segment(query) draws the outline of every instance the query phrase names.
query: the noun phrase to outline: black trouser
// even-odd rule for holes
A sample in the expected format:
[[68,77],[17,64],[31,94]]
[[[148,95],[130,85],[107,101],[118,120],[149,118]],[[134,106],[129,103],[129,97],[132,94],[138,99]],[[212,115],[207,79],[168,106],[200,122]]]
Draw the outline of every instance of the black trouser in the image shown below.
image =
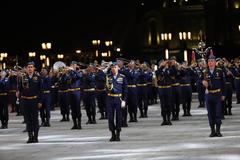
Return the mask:
[[5,96],[6,95],[2,96],[1,94],[0,99],[0,117],[2,125],[3,126],[7,125],[8,123],[9,118],[8,107],[7,95]]
[[86,111],[87,117],[88,115],[89,120],[95,120],[96,112],[95,96],[95,91],[87,91],[85,92],[84,93],[84,100]]
[[36,99],[22,99],[21,101],[24,108],[25,120],[26,120],[27,130],[29,132],[33,132],[37,134],[38,134],[39,129],[38,112],[38,100]]
[[107,96],[106,91],[97,91],[96,96],[97,100],[97,104],[100,112],[101,114],[101,116],[105,116],[106,118],[106,112],[107,114],[106,109],[106,98]]

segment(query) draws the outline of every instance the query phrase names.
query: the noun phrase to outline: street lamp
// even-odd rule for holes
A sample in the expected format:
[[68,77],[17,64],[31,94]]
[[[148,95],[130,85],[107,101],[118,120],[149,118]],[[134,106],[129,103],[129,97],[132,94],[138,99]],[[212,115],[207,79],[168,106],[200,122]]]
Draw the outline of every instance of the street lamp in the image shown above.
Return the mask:
[[165,58],[168,59],[169,59],[169,52],[167,48],[165,51]]
[[80,54],[81,52],[81,50],[76,50],[76,53]]
[[29,52],[29,57],[35,57],[36,56],[36,52]]
[[240,25],[238,25],[238,28],[240,32]]
[[64,55],[63,54],[59,54],[57,55],[58,59],[63,59],[64,57]]
[[42,43],[41,45],[43,50],[51,49],[52,46],[51,43],[47,42],[48,43]]

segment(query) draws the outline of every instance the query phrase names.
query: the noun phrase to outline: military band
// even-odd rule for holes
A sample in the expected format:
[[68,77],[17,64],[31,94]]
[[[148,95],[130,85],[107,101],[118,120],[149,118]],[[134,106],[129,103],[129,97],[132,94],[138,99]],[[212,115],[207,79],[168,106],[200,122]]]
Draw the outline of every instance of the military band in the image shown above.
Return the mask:
[[[240,60],[238,59],[231,62],[224,58],[217,59],[212,53],[207,59],[201,57],[194,63],[189,64],[185,61],[181,63],[177,62],[176,57],[172,57],[167,60],[161,60],[158,66],[135,60],[126,61],[117,59],[117,62],[105,62],[99,65],[96,61],[82,67],[78,62],[72,61],[69,66],[60,66],[57,69],[43,68],[40,73],[35,72],[35,66],[34,62],[27,63],[26,70],[22,70],[17,75],[15,70],[8,71],[4,70],[1,71],[0,88],[0,119],[2,124],[1,129],[8,129],[8,104],[12,112],[17,112],[17,115],[24,115],[24,119],[29,138],[27,143],[38,143],[39,121],[38,113],[40,113],[41,127],[50,127],[51,112],[56,107],[60,107],[61,122],[70,121],[70,112],[72,117],[73,125],[71,129],[78,130],[82,129],[82,110],[86,111],[87,120],[86,124],[97,124],[97,113],[101,114],[99,120],[104,120],[108,119],[108,127],[112,134],[110,141],[120,141],[120,133],[123,127],[128,127],[128,122],[138,122],[137,117],[142,118],[149,117],[148,110],[149,105],[156,104],[158,99],[160,100],[160,111],[163,120],[160,126],[172,125],[172,121],[180,120],[179,115],[181,108],[184,116],[191,116],[192,94],[193,87],[196,87],[199,104],[199,108],[207,107],[209,124],[211,131],[210,137],[222,136],[220,129],[224,115],[232,115],[232,98],[234,92],[236,92],[237,104],[240,103]],[[16,103],[19,98],[20,105]],[[98,108],[99,112],[95,109]]]

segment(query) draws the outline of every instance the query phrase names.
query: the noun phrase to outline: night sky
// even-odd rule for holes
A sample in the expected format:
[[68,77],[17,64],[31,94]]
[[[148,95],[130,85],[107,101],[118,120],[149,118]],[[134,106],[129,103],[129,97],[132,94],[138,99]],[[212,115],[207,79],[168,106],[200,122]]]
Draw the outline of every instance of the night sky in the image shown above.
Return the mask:
[[135,12],[136,6],[135,0],[123,1],[118,0],[108,1],[97,0],[84,1],[80,0],[70,1],[37,1],[25,2],[18,0],[20,1],[0,2],[0,46],[0,50],[12,53],[26,52],[41,49],[41,43],[50,41],[55,49],[68,51],[77,48],[85,48],[90,45],[92,39],[112,39],[119,43],[124,39],[121,32],[125,32],[124,31]]

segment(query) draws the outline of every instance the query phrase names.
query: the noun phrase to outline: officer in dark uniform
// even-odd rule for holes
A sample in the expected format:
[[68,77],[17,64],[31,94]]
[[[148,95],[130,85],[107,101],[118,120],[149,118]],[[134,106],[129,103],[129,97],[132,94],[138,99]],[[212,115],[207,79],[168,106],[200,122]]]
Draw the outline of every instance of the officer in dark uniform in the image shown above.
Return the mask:
[[[215,56],[211,53],[209,57],[208,58],[208,68],[204,70],[204,79],[202,82],[205,88],[205,96],[206,104],[208,112],[208,116],[209,124],[211,128],[211,132],[210,137],[221,137],[222,135],[220,132],[220,128],[222,123],[221,118],[222,120],[222,101],[224,100],[225,96],[225,86],[224,88],[225,82],[225,78],[223,73],[221,69],[220,68],[216,68],[216,61]],[[215,128],[215,124],[216,126],[216,131]]]
[[11,107],[12,108],[11,113],[12,113],[16,111],[17,112],[17,116],[20,116],[22,114],[21,111],[20,106],[18,105],[16,105],[17,98],[16,98],[17,82],[17,75],[15,75],[14,76],[13,71],[10,70],[9,73],[9,92],[8,96],[9,100],[9,104]]
[[[122,127],[128,127],[127,119],[128,113],[128,107],[127,104],[125,108],[124,106],[122,109]],[[117,63],[119,68],[118,72],[123,75],[126,76],[127,74],[127,68],[128,67],[124,66],[124,62],[121,60],[117,60]]]
[[69,75],[70,79],[69,96],[69,100],[71,108],[71,112],[74,125],[73,126],[71,129],[82,129],[81,124],[81,118],[82,116],[80,102],[81,95],[80,88],[82,85],[82,79],[83,75],[82,74],[79,70],[79,66],[78,66],[76,61],[72,61],[70,66]]
[[86,112],[88,119],[87,123],[85,124],[96,124],[96,118],[95,120],[96,115],[96,111],[95,96],[95,81],[94,66],[90,64],[87,68],[86,71],[87,72],[83,74],[83,93],[84,98],[83,99],[85,106]]
[[17,97],[21,97],[21,102],[24,108],[24,112],[26,120],[27,129],[29,138],[27,142],[28,143],[37,143],[38,141],[39,124],[38,117],[38,108],[42,108],[40,107],[42,106],[40,93],[41,89],[41,80],[39,76],[35,72],[34,74],[35,67],[35,63],[33,62],[28,62],[27,64],[26,71],[26,75],[22,76],[19,83],[18,88]]
[[2,123],[1,129],[5,129],[8,128],[8,121],[9,117],[8,108],[8,79],[6,76],[7,74],[5,70],[1,70],[0,73],[0,115],[1,125]]
[[107,93],[106,90],[106,75],[101,68],[99,64],[96,68],[95,80],[96,86],[96,95],[98,107],[101,115],[100,120],[105,119],[107,119],[106,104]]
[[52,79],[49,75],[49,72],[47,68],[43,68],[41,72],[42,90],[41,89],[42,106],[40,109],[40,116],[42,121],[41,126],[50,127],[50,118],[51,102],[51,95]]
[[[109,130],[111,131],[112,135],[110,139],[110,141],[120,141],[120,136],[122,121],[122,111],[121,106],[124,107],[125,107],[126,104],[123,103],[126,102],[127,94],[127,81],[125,76],[119,73],[118,72],[119,68],[117,64],[115,63],[114,62],[111,66],[111,74],[107,76],[107,83],[106,81],[108,93],[107,100],[107,106],[108,120]],[[114,117],[116,114],[116,123],[114,123]]]
[[170,61],[166,60],[166,61],[161,62],[159,67],[157,71],[156,72],[157,81],[158,85],[158,91],[160,100],[161,114],[163,118],[162,126],[165,125],[172,125],[170,118],[171,116],[172,107],[171,102],[172,96],[172,92],[171,83],[172,85],[171,76],[173,74],[171,74],[169,66],[170,66]]

